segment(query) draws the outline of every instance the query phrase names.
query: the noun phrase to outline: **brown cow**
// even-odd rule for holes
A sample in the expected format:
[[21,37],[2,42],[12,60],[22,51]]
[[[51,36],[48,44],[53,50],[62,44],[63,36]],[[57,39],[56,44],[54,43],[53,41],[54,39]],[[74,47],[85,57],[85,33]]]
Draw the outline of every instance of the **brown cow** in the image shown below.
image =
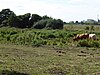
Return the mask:
[[72,39],[75,41],[77,41],[81,39],[85,39],[89,38],[89,34],[85,33],[86,34],[78,34]]

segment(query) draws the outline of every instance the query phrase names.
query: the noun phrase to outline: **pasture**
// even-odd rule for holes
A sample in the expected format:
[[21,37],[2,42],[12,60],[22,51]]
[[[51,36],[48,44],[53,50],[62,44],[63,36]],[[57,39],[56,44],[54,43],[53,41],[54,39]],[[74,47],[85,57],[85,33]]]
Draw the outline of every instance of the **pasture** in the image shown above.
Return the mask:
[[[97,48],[75,47],[57,48],[55,46],[54,48],[48,47],[33,47],[10,45],[0,44],[0,75],[7,74],[14,75],[21,75],[21,73],[29,75],[99,75],[100,73],[100,48]],[[20,72],[17,74],[15,73],[18,72]],[[15,72],[13,72],[14,70]]]
[[[0,28],[0,75],[100,75],[100,26],[95,26],[93,27],[89,26],[89,30],[87,26],[71,25],[65,25],[64,29],[62,30],[48,30],[44,29],[40,30],[32,29],[22,29],[10,28],[6,27]],[[76,34],[83,33],[87,33],[85,32],[91,33],[95,33],[97,36],[98,40],[87,40],[73,41],[73,36]]]

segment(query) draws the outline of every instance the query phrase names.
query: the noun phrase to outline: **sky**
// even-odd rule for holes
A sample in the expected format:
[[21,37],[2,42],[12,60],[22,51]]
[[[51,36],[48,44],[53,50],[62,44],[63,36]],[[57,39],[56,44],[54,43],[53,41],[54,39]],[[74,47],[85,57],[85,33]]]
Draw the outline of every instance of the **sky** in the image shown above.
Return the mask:
[[8,8],[13,11],[18,15],[22,15],[26,13],[37,14],[41,16],[47,15],[54,18],[59,19],[61,19],[66,22],[73,21],[80,21],[90,19],[98,20],[96,19],[99,18],[100,12],[100,0],[0,0],[0,12],[3,8],[4,9]]

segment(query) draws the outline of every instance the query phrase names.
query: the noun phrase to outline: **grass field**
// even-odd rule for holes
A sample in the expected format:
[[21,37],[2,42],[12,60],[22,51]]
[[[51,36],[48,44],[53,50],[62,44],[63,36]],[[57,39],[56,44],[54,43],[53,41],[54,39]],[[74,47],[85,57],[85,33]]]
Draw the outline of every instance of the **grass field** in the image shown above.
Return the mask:
[[[0,68],[1,74],[0,75],[4,75],[2,73],[9,73],[8,75],[11,73],[13,73],[14,74],[12,75],[17,75],[16,72],[20,72],[19,73],[18,75],[22,74],[21,73],[25,74],[34,75],[100,75],[100,48],[89,48],[83,47],[85,48],[79,47],[69,47],[65,48],[49,47],[29,47],[14,45],[10,45],[0,44]],[[14,73],[11,71],[16,71]],[[7,71],[4,71],[5,70]],[[2,72],[3,71],[5,72]]]
[[[72,39],[72,35],[75,31],[75,33],[81,32],[79,33],[85,32],[89,32],[96,33],[98,40],[100,37],[100,27],[98,26],[94,26],[94,30],[85,30],[86,26],[77,26],[71,25],[73,26],[66,25],[64,28],[64,30],[57,30],[52,31],[48,30],[44,30],[38,31],[40,30],[35,30],[31,31],[27,29],[23,30],[19,29],[11,29],[9,30],[5,28],[0,29],[0,33],[2,34],[0,38],[1,43],[0,46],[0,75],[100,75],[100,47],[80,47],[76,46],[77,42],[73,42]],[[25,35],[31,33],[33,34],[32,32],[36,33],[36,40],[39,39],[41,39],[40,37],[41,35],[42,34],[46,32],[47,34],[45,35],[45,33],[42,37],[42,41],[43,40],[47,39],[47,43],[46,45],[42,45],[37,47],[30,45],[24,44],[20,44],[20,40],[22,39],[23,40],[22,43],[28,43],[30,44],[30,40],[31,38],[26,39],[26,41],[25,42],[22,38],[24,38]],[[52,46],[56,44],[52,44],[52,41],[54,41],[53,43],[58,42],[57,45],[59,42],[64,45],[62,46]],[[24,36],[19,40],[13,41],[13,38],[10,37],[13,36],[14,38],[18,38],[16,36],[20,37],[21,35]],[[47,35],[50,31],[53,34],[59,34],[57,35],[52,37]],[[62,34],[63,35],[61,36],[66,35],[62,33],[64,33],[69,34],[65,37],[59,37],[61,38],[57,37]],[[14,44],[17,42],[19,44]],[[91,29],[91,25],[89,28]],[[38,38],[38,34],[40,34],[39,36]],[[29,36],[27,35],[26,37],[28,36],[29,38],[30,34]],[[45,38],[44,35],[47,36]],[[49,45],[48,43],[49,41],[50,43]],[[49,39],[47,38],[48,36],[49,38]],[[14,30],[14,34],[13,32]],[[59,33],[56,33],[57,32]],[[33,35],[32,36],[33,38]],[[66,38],[67,37],[69,38]],[[65,41],[67,42],[64,42]]]

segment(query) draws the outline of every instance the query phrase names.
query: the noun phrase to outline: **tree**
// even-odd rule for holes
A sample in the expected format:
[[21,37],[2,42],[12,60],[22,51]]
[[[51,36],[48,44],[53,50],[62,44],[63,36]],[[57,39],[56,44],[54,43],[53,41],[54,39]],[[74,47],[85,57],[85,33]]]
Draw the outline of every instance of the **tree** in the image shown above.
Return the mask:
[[27,14],[21,15],[17,17],[18,19],[19,24],[18,27],[21,28],[25,28],[29,27],[29,23],[30,15],[32,14],[28,13]]
[[37,22],[43,18],[37,14],[32,14],[31,18],[30,19],[29,24],[30,26],[28,27],[31,27]]
[[96,25],[97,23],[98,22],[92,19],[87,19],[87,22],[86,20],[85,24],[90,25]]
[[46,28],[53,29],[63,29],[63,21],[59,19],[55,20],[57,19],[48,19],[46,26]]
[[80,24],[83,24],[81,25],[85,24],[85,21],[81,21]]
[[33,25],[33,28],[40,29],[46,28],[49,29],[63,29],[63,21],[59,19],[55,20],[57,19],[43,19],[37,22]]
[[69,24],[74,24],[74,21],[70,21]]
[[9,25],[12,27],[22,28],[26,28],[29,27],[29,23],[30,13],[28,13],[26,14],[17,16],[14,14],[12,14],[9,18]]
[[60,19],[54,19],[50,17],[49,17],[46,15],[42,17],[37,14],[32,14],[32,17],[30,13],[27,13],[23,15],[20,15],[16,16],[16,14],[12,11],[9,9],[3,9],[0,13],[0,26],[2,27],[3,26],[7,26],[19,28],[31,28],[31,27],[39,29],[45,28],[54,29],[62,29],[63,28],[63,24],[64,22]]
[[44,19],[52,19],[52,17],[47,17],[49,16],[45,15],[41,18]]
[[47,23],[47,19],[43,20],[45,19],[43,19],[37,22],[33,25],[33,28],[40,29],[41,29],[45,28]]
[[80,22],[77,21],[74,23],[78,24]]
[[4,26],[8,26],[8,23],[7,25],[8,21],[8,18],[13,14],[15,13],[9,9],[3,9],[0,13],[0,23],[3,27],[4,24]]
[[11,27],[17,27],[17,18],[16,14],[12,13],[14,14],[10,14],[12,15],[8,18],[8,25]]

